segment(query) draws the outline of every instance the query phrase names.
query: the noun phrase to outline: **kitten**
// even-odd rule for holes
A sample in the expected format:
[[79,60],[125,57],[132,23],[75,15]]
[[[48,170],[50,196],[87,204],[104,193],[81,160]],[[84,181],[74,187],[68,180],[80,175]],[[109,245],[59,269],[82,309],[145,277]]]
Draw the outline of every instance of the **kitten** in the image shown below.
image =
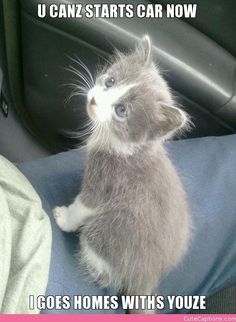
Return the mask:
[[[87,112],[93,124],[93,130],[87,144],[89,158],[80,193],[69,207],[57,207],[54,211],[56,222],[64,232],[76,231],[81,228],[80,239],[81,249],[79,257],[94,280],[102,287],[112,286],[117,292],[127,295],[152,295],[156,288],[160,277],[178,263],[187,250],[190,234],[191,219],[184,190],[177,174],[163,147],[163,142],[188,125],[187,114],[176,107],[167,84],[152,61],[150,37],[145,36],[134,52],[126,55],[118,53],[112,65],[107,67],[97,78],[95,85],[87,94]],[[149,313],[145,310],[133,310],[132,313]]]

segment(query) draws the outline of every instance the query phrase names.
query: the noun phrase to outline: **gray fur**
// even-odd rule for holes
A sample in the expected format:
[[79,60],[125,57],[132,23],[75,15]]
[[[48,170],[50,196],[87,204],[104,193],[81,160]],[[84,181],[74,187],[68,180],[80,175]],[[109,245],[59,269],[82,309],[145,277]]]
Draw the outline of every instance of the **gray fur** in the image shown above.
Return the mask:
[[[114,119],[102,129],[111,132],[121,145],[135,144],[135,148],[132,153],[128,154],[117,153],[110,142],[109,146],[101,144],[89,149],[89,159],[82,186],[80,198],[86,206],[99,209],[97,215],[93,217],[82,228],[80,237],[83,245],[84,240],[102,258],[109,264],[112,270],[111,276],[101,275],[94,278],[103,286],[110,286],[127,295],[149,295],[153,293],[161,276],[167,272],[178,263],[186,252],[190,235],[191,219],[184,190],[178,175],[167,155],[162,142],[187,125],[187,115],[176,108],[168,86],[160,74],[158,69],[151,60],[151,49],[150,40],[145,38],[134,53],[126,55],[119,53],[112,65],[105,70],[97,78],[96,84],[102,84],[107,75],[113,76],[116,80],[116,85],[133,83],[137,84],[120,99],[119,103],[123,103],[129,107],[127,120],[122,121]],[[88,264],[82,247],[81,258],[90,273],[93,274],[93,268]]]

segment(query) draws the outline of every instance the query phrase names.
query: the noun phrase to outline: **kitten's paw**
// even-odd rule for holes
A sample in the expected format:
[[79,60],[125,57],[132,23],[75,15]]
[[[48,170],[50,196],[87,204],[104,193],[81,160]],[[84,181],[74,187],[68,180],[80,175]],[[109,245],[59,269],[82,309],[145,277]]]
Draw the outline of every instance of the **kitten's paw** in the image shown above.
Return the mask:
[[53,212],[55,220],[57,224],[60,228],[63,231],[67,232],[71,232],[72,230],[70,226],[67,209],[68,208],[64,206],[62,207],[57,207],[53,209]]

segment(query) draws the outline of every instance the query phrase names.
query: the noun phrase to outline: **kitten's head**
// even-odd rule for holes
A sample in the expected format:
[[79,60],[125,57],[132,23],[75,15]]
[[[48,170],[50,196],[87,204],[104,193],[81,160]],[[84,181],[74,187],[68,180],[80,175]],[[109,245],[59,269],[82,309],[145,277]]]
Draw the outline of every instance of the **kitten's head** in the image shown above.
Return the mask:
[[93,147],[106,148],[119,152],[123,152],[132,153],[134,147],[138,147],[152,141],[161,141],[172,136],[180,129],[184,128],[187,123],[187,114],[175,106],[169,89],[165,81],[160,74],[157,67],[153,64],[152,57],[151,43],[148,36],[144,36],[139,45],[133,53],[126,55],[119,53],[116,54],[114,62],[104,70],[96,79],[95,86],[88,92],[87,101],[87,111],[90,118],[94,124],[94,130],[90,137],[89,142]]

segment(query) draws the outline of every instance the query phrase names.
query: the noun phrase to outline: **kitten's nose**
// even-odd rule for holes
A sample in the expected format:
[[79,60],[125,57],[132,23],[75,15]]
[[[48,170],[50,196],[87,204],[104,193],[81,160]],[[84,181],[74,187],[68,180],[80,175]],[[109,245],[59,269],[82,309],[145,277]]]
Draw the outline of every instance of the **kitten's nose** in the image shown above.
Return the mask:
[[90,102],[90,105],[97,105],[94,97],[93,97]]

